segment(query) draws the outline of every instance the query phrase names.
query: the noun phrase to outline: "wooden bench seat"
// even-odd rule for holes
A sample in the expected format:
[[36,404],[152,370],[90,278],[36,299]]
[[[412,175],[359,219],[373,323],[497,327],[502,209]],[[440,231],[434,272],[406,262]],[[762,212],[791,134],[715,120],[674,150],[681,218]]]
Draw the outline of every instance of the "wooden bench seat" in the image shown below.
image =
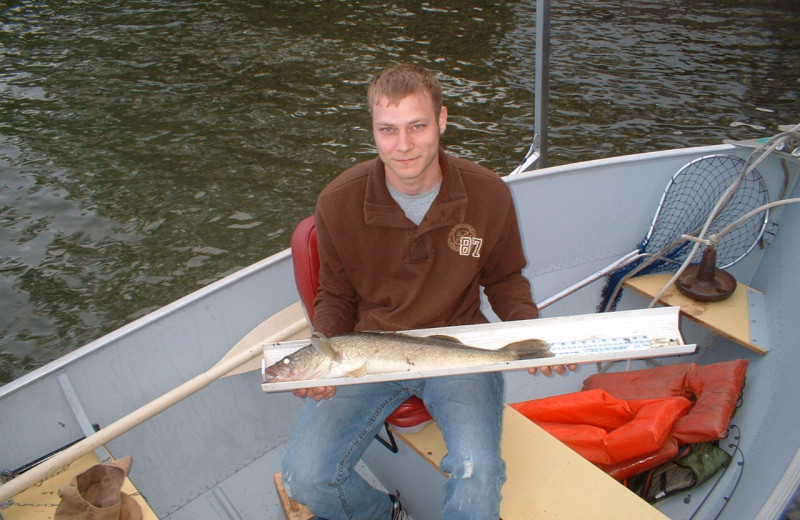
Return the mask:
[[[507,468],[507,481],[502,489],[501,520],[518,520],[536,518],[563,518],[573,520],[618,520],[622,518],[635,518],[639,520],[667,520],[666,516],[512,408],[506,405],[501,449]],[[434,422],[418,433],[394,434],[436,468],[446,452],[443,437]],[[309,520],[314,516],[303,506],[291,501],[283,492],[281,502],[289,520]],[[280,496],[283,491],[279,474],[275,474],[275,482]]]
[[[532,518],[552,518],[604,520],[618,520],[622,518],[635,518],[639,520],[666,520],[665,516],[646,502],[512,408],[505,406],[501,451],[507,467],[507,481],[502,489],[501,516],[503,520],[528,520]],[[446,451],[442,436],[435,424],[431,424],[419,433],[397,435],[437,468]]]
[[[704,302],[695,300],[684,295],[673,285],[661,297],[659,301],[665,305],[679,307],[682,315],[726,337],[759,354],[766,354],[770,346],[769,333],[767,322],[766,298],[764,294],[739,282],[736,289],[728,299],[716,302]],[[631,278],[623,284],[650,299],[655,297],[672,277],[672,273],[662,273]]]

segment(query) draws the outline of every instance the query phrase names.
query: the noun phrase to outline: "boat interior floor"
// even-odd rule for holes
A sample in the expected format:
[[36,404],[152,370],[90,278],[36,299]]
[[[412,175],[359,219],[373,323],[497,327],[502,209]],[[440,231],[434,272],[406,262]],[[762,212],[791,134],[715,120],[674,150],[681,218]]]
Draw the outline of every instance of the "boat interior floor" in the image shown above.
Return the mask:
[[[285,445],[279,445],[212,488],[205,491],[190,502],[167,516],[163,516],[161,520],[195,520],[201,518],[211,520],[244,520],[248,519],[273,520],[286,520],[273,480],[275,469],[280,467],[280,463],[285,453]],[[360,461],[356,470],[376,488],[383,489],[381,483],[364,463]]]

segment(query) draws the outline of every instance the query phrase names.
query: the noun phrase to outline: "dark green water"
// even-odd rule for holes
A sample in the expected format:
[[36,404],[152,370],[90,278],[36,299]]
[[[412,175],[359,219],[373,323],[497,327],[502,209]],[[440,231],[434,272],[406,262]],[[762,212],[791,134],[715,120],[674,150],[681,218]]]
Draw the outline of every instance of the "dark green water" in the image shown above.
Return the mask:
[[[0,2],[0,383],[7,382],[173,300],[286,247],[294,224],[312,212],[317,192],[341,170],[374,154],[363,100],[367,82],[378,69],[398,61],[416,62],[440,71],[451,121],[443,142],[449,150],[507,174],[521,161],[531,142],[533,112],[534,1],[447,0],[434,2],[153,0]],[[769,135],[780,125],[800,122],[800,4],[794,1],[553,0],[550,164]]]

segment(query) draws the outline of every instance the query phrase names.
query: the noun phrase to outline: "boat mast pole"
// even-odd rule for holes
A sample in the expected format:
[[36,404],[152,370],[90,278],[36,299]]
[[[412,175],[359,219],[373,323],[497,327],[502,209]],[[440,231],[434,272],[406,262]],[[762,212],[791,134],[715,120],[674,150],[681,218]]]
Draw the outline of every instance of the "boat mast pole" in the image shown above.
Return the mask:
[[534,168],[544,168],[547,164],[547,136],[549,101],[549,75],[550,53],[550,0],[536,0],[536,31],[535,54],[535,104],[534,139],[533,148],[539,156]]
[[513,175],[534,169],[545,167],[547,162],[547,139],[549,100],[550,31],[550,0],[536,0],[536,15],[535,58],[534,108],[535,116],[533,141],[522,163],[509,174]]

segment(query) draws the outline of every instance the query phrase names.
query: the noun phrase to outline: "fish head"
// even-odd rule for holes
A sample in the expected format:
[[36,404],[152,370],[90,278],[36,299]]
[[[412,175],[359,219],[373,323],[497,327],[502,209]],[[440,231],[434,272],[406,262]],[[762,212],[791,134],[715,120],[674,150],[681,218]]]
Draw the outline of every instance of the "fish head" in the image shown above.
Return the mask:
[[270,383],[274,382],[293,381],[297,381],[322,377],[326,376],[330,372],[331,358],[325,355],[317,348],[312,345],[307,345],[288,355],[265,369],[265,382]]

